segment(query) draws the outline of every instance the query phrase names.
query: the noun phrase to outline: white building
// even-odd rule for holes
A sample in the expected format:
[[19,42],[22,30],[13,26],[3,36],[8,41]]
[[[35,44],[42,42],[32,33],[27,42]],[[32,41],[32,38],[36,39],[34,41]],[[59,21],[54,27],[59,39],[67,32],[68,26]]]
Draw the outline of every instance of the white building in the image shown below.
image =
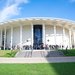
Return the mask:
[[44,46],[46,45],[50,46],[48,45],[59,45],[60,47],[64,46],[65,49],[68,45],[68,48],[73,48],[71,47],[75,46],[75,22],[70,20],[63,19],[57,18],[37,17],[35,17],[33,18],[20,19],[12,20],[5,22],[0,23],[0,47],[4,48],[2,49],[8,48],[12,49],[13,47],[17,48],[18,46],[20,50],[23,49],[23,46],[27,46],[28,45],[33,47],[33,46],[37,44],[39,46],[42,42]]

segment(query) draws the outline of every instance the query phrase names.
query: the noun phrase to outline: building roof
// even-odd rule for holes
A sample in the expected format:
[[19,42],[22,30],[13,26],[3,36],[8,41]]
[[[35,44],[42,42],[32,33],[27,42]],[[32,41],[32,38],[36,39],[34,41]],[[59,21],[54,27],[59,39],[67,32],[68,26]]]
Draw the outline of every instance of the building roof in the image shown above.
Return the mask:
[[9,26],[14,25],[22,25],[20,24],[24,25],[27,24],[25,25],[36,24],[45,24],[50,25],[48,24],[53,25],[64,25],[75,26],[75,21],[70,20],[66,19],[59,18],[47,17],[32,17],[28,18],[22,18],[14,19],[3,22],[0,23],[0,27],[3,26],[11,25]]

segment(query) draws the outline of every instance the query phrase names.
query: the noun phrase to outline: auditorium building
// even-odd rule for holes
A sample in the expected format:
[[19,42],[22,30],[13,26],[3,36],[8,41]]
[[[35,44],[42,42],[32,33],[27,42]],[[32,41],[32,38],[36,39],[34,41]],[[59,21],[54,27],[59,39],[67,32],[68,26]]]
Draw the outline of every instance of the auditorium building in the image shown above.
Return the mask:
[[0,23],[0,49],[12,49],[10,50],[15,49],[26,50],[26,49],[30,50],[28,49],[51,49],[49,48],[53,46],[54,47],[56,46],[60,48],[74,48],[75,44],[75,22],[70,20],[58,18],[41,17],[33,17],[31,18],[25,18],[15,19],[3,22]]

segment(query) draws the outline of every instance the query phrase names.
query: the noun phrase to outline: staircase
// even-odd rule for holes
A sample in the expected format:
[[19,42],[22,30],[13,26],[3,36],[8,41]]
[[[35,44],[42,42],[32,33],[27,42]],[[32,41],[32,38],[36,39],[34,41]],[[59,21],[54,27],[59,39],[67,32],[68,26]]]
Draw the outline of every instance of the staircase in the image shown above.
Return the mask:
[[26,57],[24,58],[33,57],[61,57],[65,55],[60,51],[52,51],[40,50],[25,50],[27,51],[23,50],[21,51],[19,51],[16,55],[15,57]]

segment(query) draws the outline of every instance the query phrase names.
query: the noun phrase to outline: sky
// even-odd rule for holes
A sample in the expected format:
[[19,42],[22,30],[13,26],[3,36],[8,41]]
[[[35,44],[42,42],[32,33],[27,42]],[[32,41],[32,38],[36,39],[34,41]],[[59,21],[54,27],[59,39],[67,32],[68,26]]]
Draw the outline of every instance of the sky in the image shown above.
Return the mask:
[[6,21],[12,19],[22,18],[37,17],[49,17],[60,18],[67,19],[75,21],[75,0],[0,0],[0,22]]

